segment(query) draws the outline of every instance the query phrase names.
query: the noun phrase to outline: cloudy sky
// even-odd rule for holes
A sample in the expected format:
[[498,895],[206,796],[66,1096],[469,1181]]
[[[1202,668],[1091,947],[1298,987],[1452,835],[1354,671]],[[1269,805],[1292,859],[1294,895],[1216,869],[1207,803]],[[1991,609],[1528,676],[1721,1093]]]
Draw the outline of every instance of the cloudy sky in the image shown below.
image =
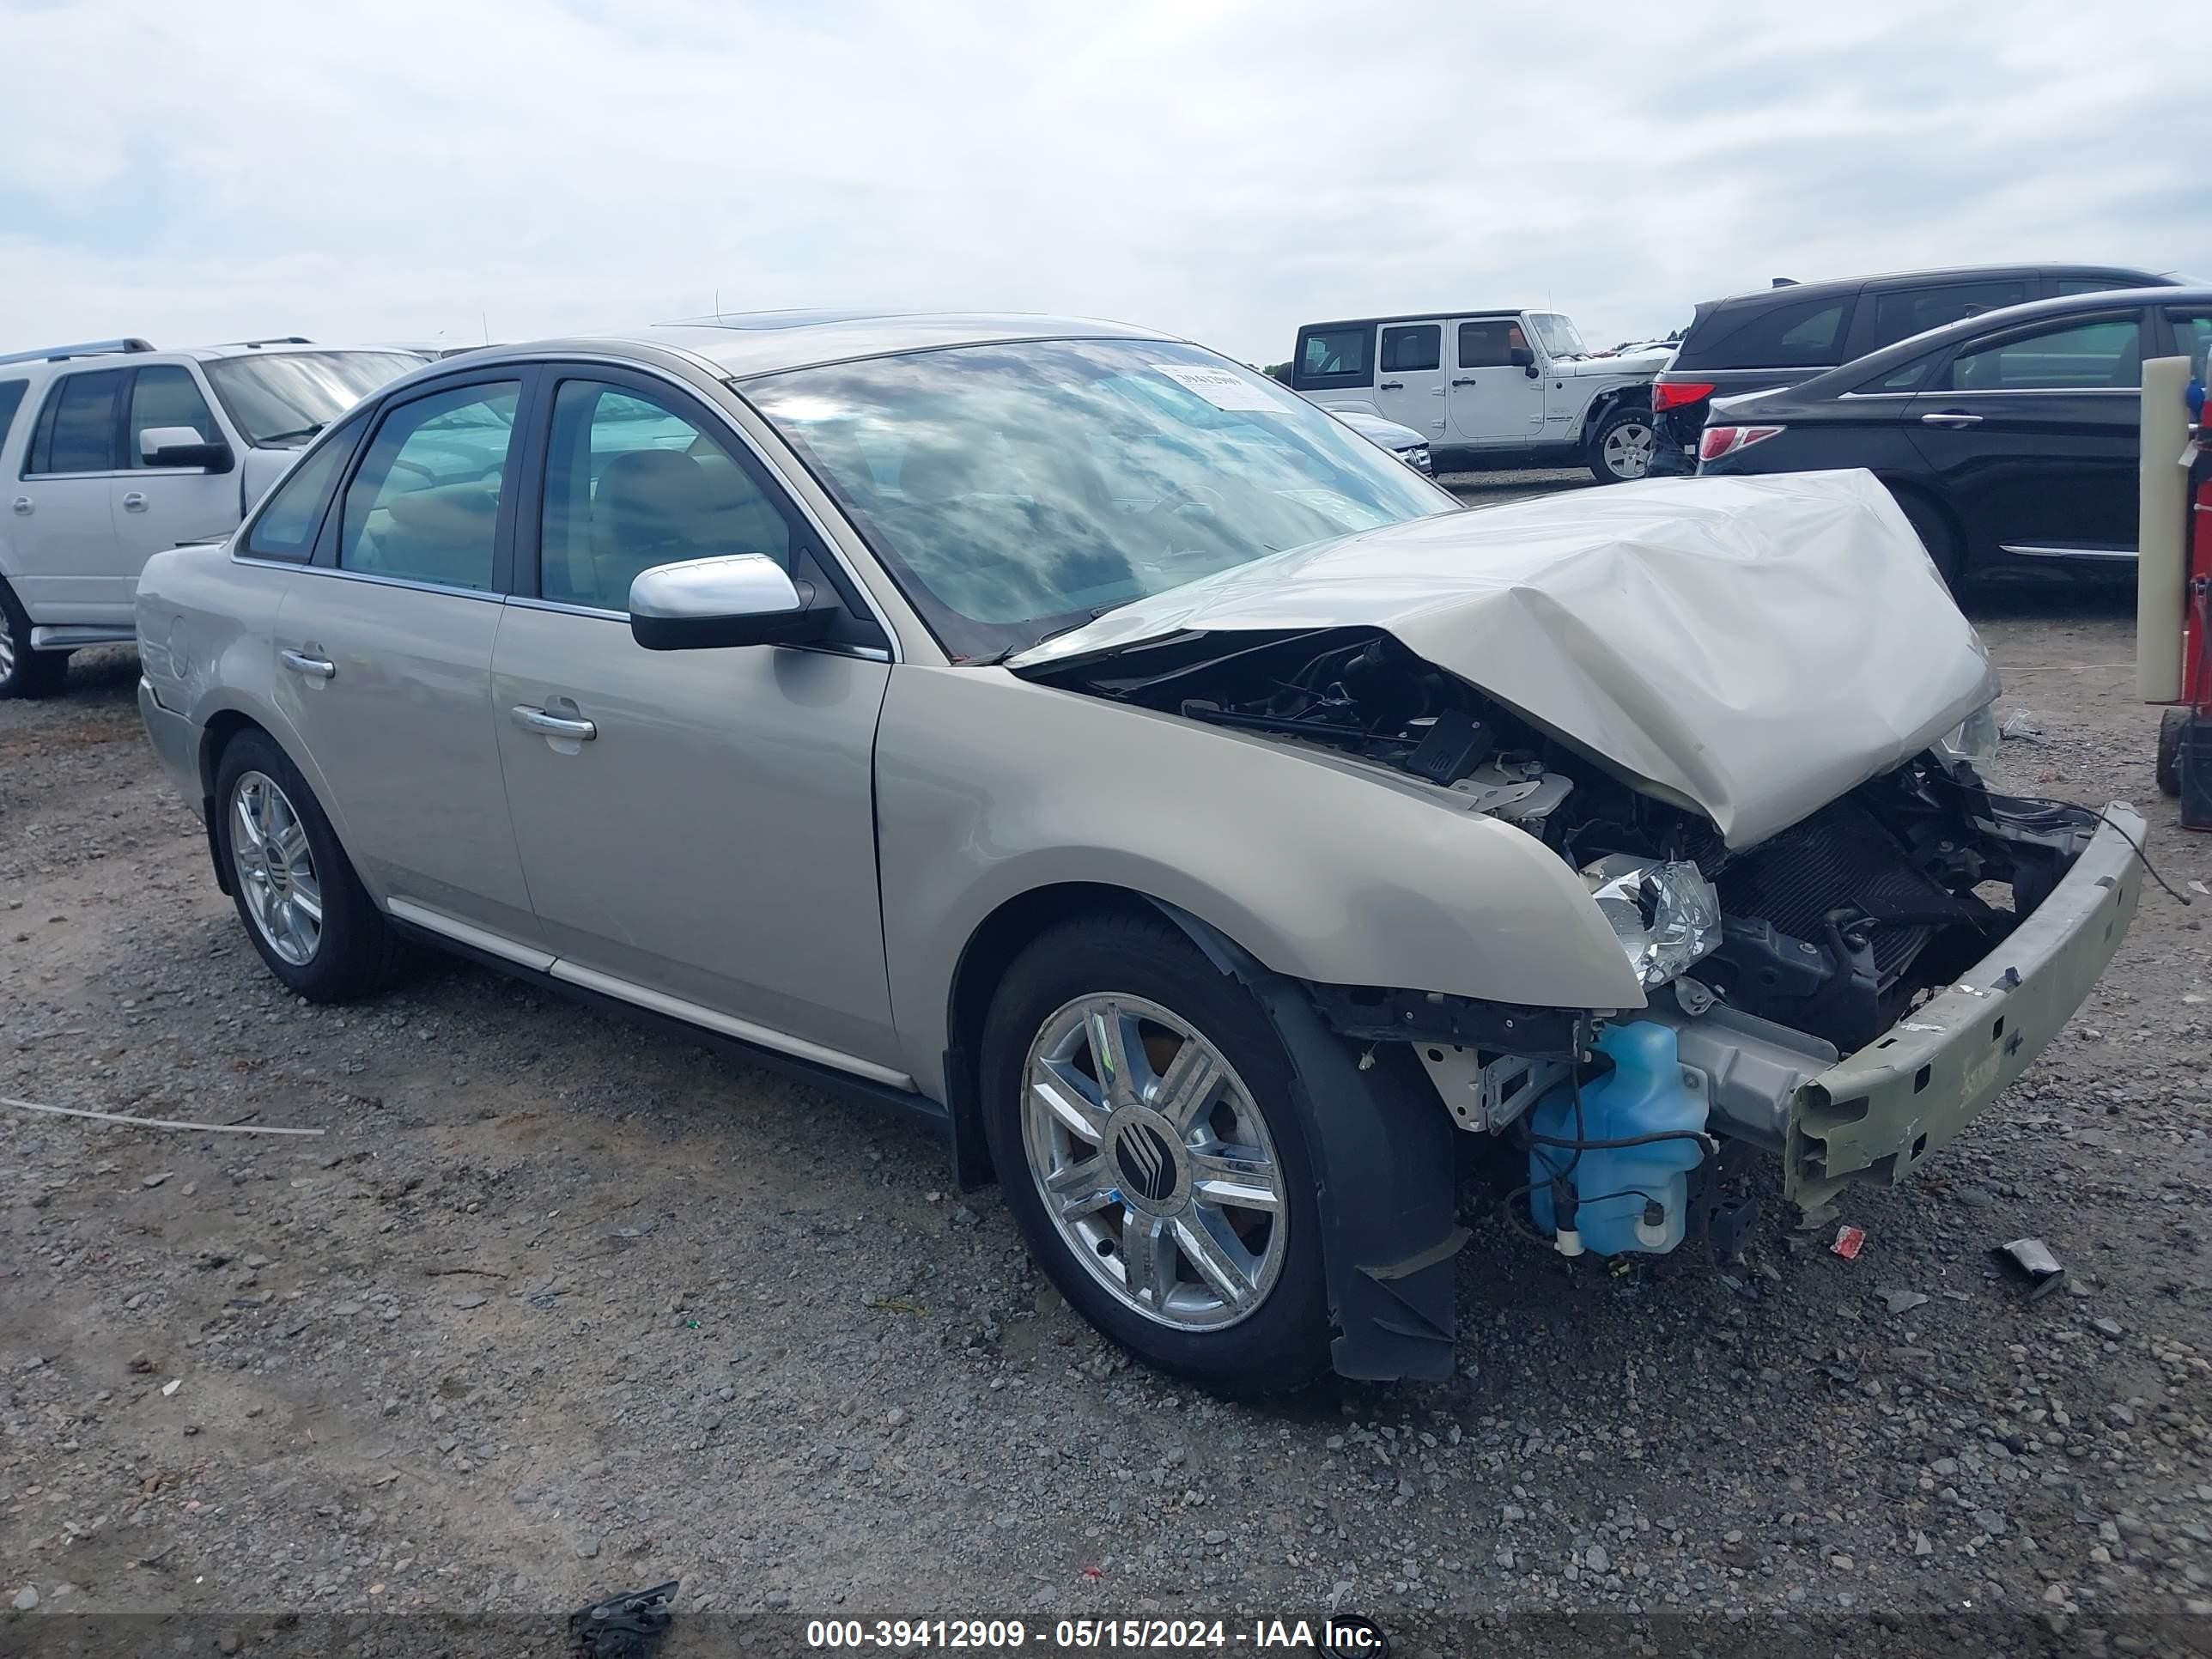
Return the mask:
[[1079,312],[1171,327],[1252,361],[1283,357],[1300,319],[1475,304],[1551,303],[1603,344],[1683,324],[1694,301],[1770,279],[2016,258],[2107,261],[2212,275],[2212,64],[2186,1],[1978,4],[1870,0],[1817,9],[1700,0],[1555,0],[1543,6],[1328,5],[1283,0],[970,3],[959,0],[571,0],[566,4],[0,0],[7,142],[0,146],[0,349],[134,331],[167,343],[299,331],[320,339],[514,338],[726,309],[862,302]]

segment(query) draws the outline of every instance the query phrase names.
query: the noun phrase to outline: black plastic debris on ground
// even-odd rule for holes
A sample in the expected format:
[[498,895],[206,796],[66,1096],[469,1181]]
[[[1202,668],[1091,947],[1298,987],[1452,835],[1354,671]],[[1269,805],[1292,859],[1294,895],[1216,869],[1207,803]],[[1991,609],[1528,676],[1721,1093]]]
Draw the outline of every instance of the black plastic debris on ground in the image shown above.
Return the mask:
[[599,1601],[571,1614],[568,1622],[572,1653],[579,1659],[650,1659],[672,1622],[672,1601],[679,1581],[671,1581],[648,1589],[621,1594]]
[[2066,1270],[2040,1238],[2023,1237],[1994,1249],[1990,1254],[2030,1285],[2025,1299],[2033,1301],[2048,1295],[2063,1282]]

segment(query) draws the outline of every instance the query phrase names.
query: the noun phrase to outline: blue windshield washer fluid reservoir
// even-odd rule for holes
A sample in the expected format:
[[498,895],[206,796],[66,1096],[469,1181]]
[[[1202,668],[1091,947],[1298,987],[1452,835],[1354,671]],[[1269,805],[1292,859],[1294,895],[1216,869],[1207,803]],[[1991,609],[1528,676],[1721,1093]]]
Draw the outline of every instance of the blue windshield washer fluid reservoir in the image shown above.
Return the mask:
[[[1529,1151],[1530,1209],[1538,1227],[1557,1237],[1564,1254],[1669,1253],[1681,1243],[1687,1227],[1688,1172],[1704,1159],[1703,1144],[1693,1137],[1705,1129],[1710,1104],[1703,1075],[1680,1065],[1675,1031],[1665,1024],[1645,1020],[1610,1024],[1599,1036],[1595,1048],[1613,1061],[1613,1070],[1582,1086],[1579,1134],[1573,1090],[1568,1082],[1555,1085],[1531,1109],[1531,1130],[1558,1140],[1621,1140],[1654,1134],[1671,1136],[1632,1146],[1582,1149],[1534,1144]],[[1575,1197],[1571,1231],[1562,1234],[1552,1184],[1562,1178]]]

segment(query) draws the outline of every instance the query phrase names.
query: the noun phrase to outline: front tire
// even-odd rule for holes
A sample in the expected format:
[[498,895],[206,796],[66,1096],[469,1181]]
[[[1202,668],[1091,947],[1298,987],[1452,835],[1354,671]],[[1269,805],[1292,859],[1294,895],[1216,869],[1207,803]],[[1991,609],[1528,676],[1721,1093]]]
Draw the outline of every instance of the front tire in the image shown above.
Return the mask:
[[1631,405],[1613,409],[1601,421],[1590,439],[1587,465],[1600,484],[1637,481],[1650,475],[1657,435],[1653,415],[1648,409]]
[[1316,1181],[1293,1099],[1293,1070],[1269,1019],[1244,987],[1213,967],[1165,921],[1130,915],[1066,922],[1043,933],[1008,969],[985,1023],[980,1071],[986,1132],[1006,1200],[1039,1264],[1067,1301],[1097,1328],[1152,1365],[1237,1397],[1297,1390],[1328,1368],[1328,1328]]
[[15,698],[27,700],[46,697],[58,690],[65,680],[67,653],[35,651],[31,645],[31,623],[11,589],[0,580],[0,699]]
[[215,793],[218,839],[241,921],[266,966],[288,988],[312,1002],[337,1002],[368,994],[389,982],[399,961],[400,943],[362,884],[306,781],[276,742],[264,732],[241,732],[224,749],[217,770]]

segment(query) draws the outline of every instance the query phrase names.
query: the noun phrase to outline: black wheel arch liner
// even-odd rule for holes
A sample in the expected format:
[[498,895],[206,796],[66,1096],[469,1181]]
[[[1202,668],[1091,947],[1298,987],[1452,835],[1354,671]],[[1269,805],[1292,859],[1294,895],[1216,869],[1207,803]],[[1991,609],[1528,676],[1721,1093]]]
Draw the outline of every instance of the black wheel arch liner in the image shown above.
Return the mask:
[[[1218,929],[1181,908],[1146,895],[1142,900],[1182,932],[1216,969],[1243,983],[1267,1012],[1284,1044],[1294,1074],[1293,1103],[1316,1173],[1334,1370],[1343,1377],[1371,1381],[1445,1381],[1455,1368],[1455,1256],[1468,1236],[1456,1215],[1456,1127],[1409,1048],[1403,1031],[1361,1049],[1331,1025],[1341,1011],[1324,1011],[1313,987],[1270,970]],[[993,1180],[972,1058],[957,1042],[945,1054],[946,1133],[956,1185],[970,1191]]]
[[1283,1042],[1294,1074],[1293,1099],[1315,1169],[1326,1284],[1333,1327],[1331,1360],[1339,1376],[1358,1380],[1446,1380],[1455,1368],[1455,1257],[1469,1236],[1455,1217],[1455,1126],[1404,1042],[1374,1046],[1363,1054],[1330,1029],[1305,983],[1273,973],[1212,926],[1175,906],[1155,900],[1158,909],[1183,932],[1218,971],[1239,980],[1264,1006]]

